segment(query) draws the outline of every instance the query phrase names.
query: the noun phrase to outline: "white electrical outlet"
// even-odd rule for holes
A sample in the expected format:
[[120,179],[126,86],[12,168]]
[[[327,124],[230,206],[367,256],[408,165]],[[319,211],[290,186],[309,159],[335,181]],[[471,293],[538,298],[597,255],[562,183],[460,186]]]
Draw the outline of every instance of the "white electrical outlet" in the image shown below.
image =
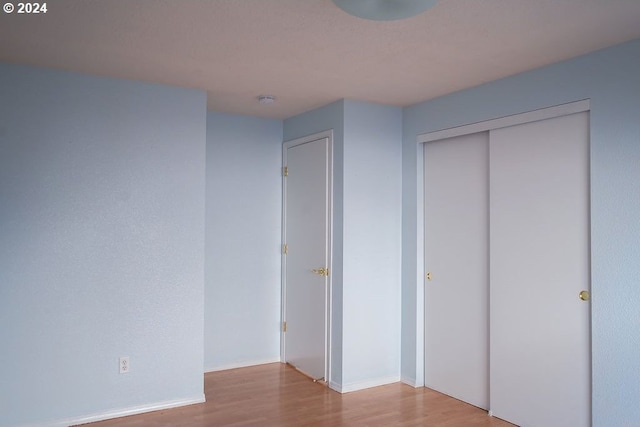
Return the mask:
[[129,356],[124,356],[119,358],[119,372],[120,374],[129,373],[130,369],[130,365]]

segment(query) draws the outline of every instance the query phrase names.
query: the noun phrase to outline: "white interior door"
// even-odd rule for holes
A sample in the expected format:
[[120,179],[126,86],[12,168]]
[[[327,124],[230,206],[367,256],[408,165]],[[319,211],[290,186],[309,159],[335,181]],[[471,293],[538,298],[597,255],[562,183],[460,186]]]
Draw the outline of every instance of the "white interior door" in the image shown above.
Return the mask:
[[285,214],[284,235],[287,248],[284,271],[284,317],[287,332],[283,332],[285,361],[291,364],[304,373],[316,379],[325,378],[326,342],[327,332],[326,323],[328,282],[329,255],[328,234],[329,228],[329,138],[324,138],[313,141],[285,147],[285,163],[287,170],[285,181]]
[[579,292],[590,289],[589,258],[589,117],[587,112],[490,131],[490,325],[490,404],[492,414],[521,426],[589,426],[591,422],[590,315],[590,303],[579,300]]
[[425,268],[428,273],[425,283],[425,386],[485,409],[489,404],[488,302],[488,132],[426,143],[424,148],[425,204]]

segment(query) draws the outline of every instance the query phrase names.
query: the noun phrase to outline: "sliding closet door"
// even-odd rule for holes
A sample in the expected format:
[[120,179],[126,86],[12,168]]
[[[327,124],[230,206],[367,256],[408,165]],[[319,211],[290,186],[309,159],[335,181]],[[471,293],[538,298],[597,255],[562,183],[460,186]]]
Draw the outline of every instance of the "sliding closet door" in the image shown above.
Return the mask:
[[424,148],[425,204],[425,266],[428,273],[425,279],[425,386],[485,409],[488,408],[488,175],[488,132],[476,134],[427,143]]
[[590,291],[589,258],[589,118],[588,113],[580,113],[491,131],[490,136],[490,325],[490,381],[492,414],[521,426],[589,426],[591,422],[590,394],[590,304],[579,297],[581,291]]

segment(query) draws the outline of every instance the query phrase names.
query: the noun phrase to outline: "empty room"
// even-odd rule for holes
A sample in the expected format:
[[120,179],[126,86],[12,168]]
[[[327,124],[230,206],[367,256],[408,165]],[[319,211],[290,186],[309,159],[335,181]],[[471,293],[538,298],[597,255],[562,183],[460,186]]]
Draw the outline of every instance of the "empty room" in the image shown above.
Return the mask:
[[25,3],[3,0],[0,27],[0,427],[285,425],[292,426],[640,426],[640,261],[640,2],[633,0],[65,0]]

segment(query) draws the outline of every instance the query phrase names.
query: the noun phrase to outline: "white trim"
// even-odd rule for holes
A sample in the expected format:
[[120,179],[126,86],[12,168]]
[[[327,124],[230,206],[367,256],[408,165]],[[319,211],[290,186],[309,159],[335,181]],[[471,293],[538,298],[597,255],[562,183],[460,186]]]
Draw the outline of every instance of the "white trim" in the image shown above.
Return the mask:
[[424,386],[423,382],[419,382],[414,378],[410,378],[406,376],[402,376],[400,380],[401,382],[414,388],[418,388]]
[[285,141],[283,142],[284,148],[290,148],[294,146],[318,140],[320,139],[329,138],[330,142],[334,141],[333,140],[333,129],[329,129],[331,130],[326,130],[321,132],[309,135],[291,140]]
[[[287,149],[302,144],[324,139],[328,139],[327,158],[327,208],[328,212],[327,217],[327,268],[333,273],[332,263],[333,247],[333,129],[332,129],[283,142],[282,155],[282,167],[287,166]],[[331,376],[331,368],[332,304],[332,273],[327,278],[327,286],[325,298],[325,360],[324,379],[328,380]],[[286,320],[286,256],[281,252],[281,322]],[[287,242],[286,237],[286,180],[283,175],[282,180],[282,236],[281,247]],[[281,329],[280,334],[280,361],[286,361],[285,348],[285,334]]]
[[137,406],[121,409],[117,409],[90,415],[37,424],[23,425],[19,427],[64,427],[95,422],[156,411],[185,406],[203,403],[206,401],[204,393],[200,396],[194,398],[173,400]]
[[425,283],[424,244],[424,144],[429,142],[487,131],[573,114],[590,111],[590,98],[573,102],[493,119],[417,135],[416,179],[417,217],[416,231],[417,236],[416,249],[417,253],[416,280],[417,297],[416,306],[416,320],[418,320],[416,327],[416,377],[424,380],[425,370],[425,363],[424,356],[426,341],[424,326],[425,320],[425,314],[424,310],[425,304],[424,287]]
[[391,376],[387,377],[383,377],[375,379],[342,385],[340,389],[335,389],[341,393],[346,393],[375,387],[390,384],[399,382],[400,380],[399,376]]
[[427,133],[418,135],[417,142],[422,143],[445,139],[454,137],[476,133],[537,121],[578,113],[590,110],[590,99],[583,100],[560,105],[494,119]]
[[417,201],[416,210],[417,214],[416,235],[416,252],[417,256],[416,261],[416,298],[415,302],[416,318],[417,321],[415,338],[416,342],[416,355],[415,366],[416,384],[421,382],[424,386],[425,372],[425,310],[424,279],[426,272],[425,270],[424,237],[424,143],[418,143],[417,148],[416,169],[418,178],[417,189]]
[[246,361],[234,363],[218,366],[205,368],[205,373],[214,372],[233,369],[254,366],[262,365],[266,364],[277,363],[281,361],[280,357],[274,357],[274,358]]
[[329,388],[337,392],[341,392],[342,388],[342,385],[343,384],[332,381],[328,381],[328,384]]
[[[334,204],[333,195],[333,181],[334,177],[333,160],[333,129],[328,132],[328,150],[327,157],[328,161],[327,186],[328,191],[327,196],[328,221],[327,228],[327,264],[330,272],[334,272],[333,265],[333,208]],[[327,279],[326,300],[325,346],[325,382],[331,377],[331,339],[333,331],[332,327],[332,306],[333,274],[329,274]]]

